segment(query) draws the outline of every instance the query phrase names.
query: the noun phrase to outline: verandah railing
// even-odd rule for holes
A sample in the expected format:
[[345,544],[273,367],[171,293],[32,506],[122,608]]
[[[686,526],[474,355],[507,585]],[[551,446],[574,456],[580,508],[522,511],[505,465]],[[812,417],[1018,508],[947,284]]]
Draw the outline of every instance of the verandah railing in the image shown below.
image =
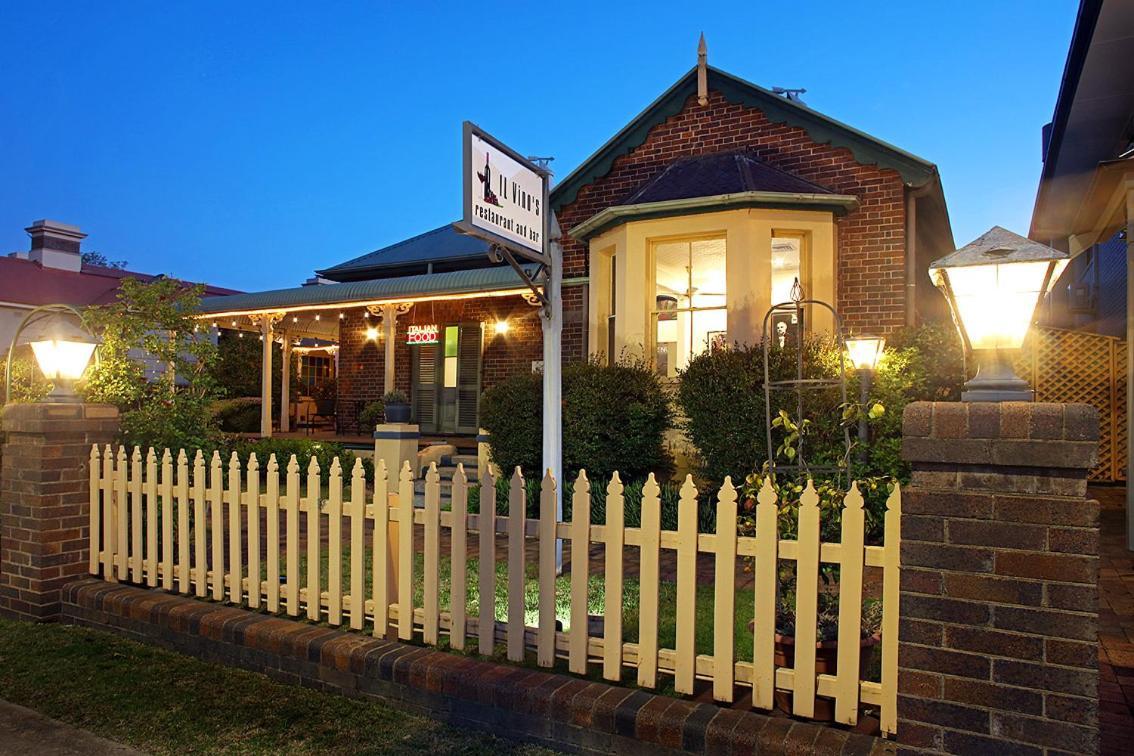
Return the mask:
[[[660,674],[672,676],[675,693],[693,694],[695,679],[711,680],[713,699],[731,703],[740,695],[750,695],[753,708],[772,709],[776,690],[792,693],[792,714],[813,718],[817,696],[834,699],[834,720],[855,725],[861,703],[877,708],[883,735],[896,732],[900,491],[896,487],[887,501],[883,546],[865,545],[864,500],[854,485],[844,498],[840,543],[820,543],[819,497],[809,483],[800,500],[797,539],[778,539],[778,495],[767,481],[757,496],[755,537],[737,535],[737,492],[727,479],[717,494],[716,533],[697,532],[697,489],[689,478],[680,490],[676,530],[661,530],[660,490],[652,475],[643,488],[640,527],[625,527],[623,487],[616,473],[606,488],[606,524],[592,524],[590,483],[582,472],[574,484],[571,521],[555,522],[555,480],[542,479],[538,519],[525,518],[525,486],[518,469],[510,481],[507,518],[488,505],[481,514],[468,514],[469,486],[461,467],[453,478],[450,510],[441,510],[441,481],[434,466],[427,473],[423,508],[415,508],[413,476],[407,463],[393,481],[380,461],[369,487],[360,461],[349,474],[349,498],[343,496],[343,472],[336,457],[326,479],[313,458],[303,481],[294,455],[282,472],[273,454],[263,476],[254,454],[243,471],[235,453],[226,466],[215,452],[208,467],[199,451],[190,466],[186,452],[157,454],[95,447],[90,454],[90,574],[319,621],[372,632],[437,645],[443,634],[458,651],[473,637],[479,654],[491,654],[498,641],[506,645],[508,660],[522,662],[530,650],[541,668],[566,658],[570,672],[581,674],[600,667],[604,679],[619,681],[630,667],[640,687],[658,688]],[[882,569],[881,680],[861,680],[860,665],[864,567]],[[820,571],[823,564],[839,566],[837,673],[816,673],[817,620]],[[777,666],[774,633],[780,560],[795,562],[797,622],[792,665]],[[735,623],[737,559],[754,558],[752,661],[737,660]],[[712,655],[695,652],[697,554],[710,554],[714,563]],[[659,648],[659,569],[662,550],[676,552],[675,648]],[[639,549],[637,642],[623,640],[624,546]],[[589,545],[604,544],[604,620],[601,632],[591,636],[588,623]],[[556,539],[571,542],[569,625],[556,629]],[[538,609],[535,627],[525,624],[526,538],[538,541]],[[478,613],[469,617],[465,607],[469,534],[476,533],[479,565]],[[506,535],[506,622],[496,621],[497,534]],[[451,590],[448,610],[441,606],[441,529],[450,529]],[[414,607],[416,529],[398,526],[411,521],[422,528],[422,601]],[[481,490],[495,492],[495,481],[487,474]],[[344,529],[349,540],[344,568]]]

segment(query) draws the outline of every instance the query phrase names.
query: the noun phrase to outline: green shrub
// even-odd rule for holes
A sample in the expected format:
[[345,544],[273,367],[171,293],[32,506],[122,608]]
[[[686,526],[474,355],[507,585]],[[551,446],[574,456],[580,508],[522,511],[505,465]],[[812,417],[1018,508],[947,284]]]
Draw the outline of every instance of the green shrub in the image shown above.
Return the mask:
[[[563,371],[563,463],[569,479],[583,468],[594,479],[607,479],[616,469],[626,479],[643,477],[650,472],[665,472],[671,464],[664,446],[664,434],[671,424],[668,398],[659,380],[645,363],[626,362],[610,366],[593,361],[566,366]],[[485,392],[481,402],[481,424],[491,435],[493,458],[504,471],[518,466],[529,475],[542,468],[542,376],[522,374],[512,377]]]
[[384,420],[384,403],[381,401],[374,401],[365,405],[365,406],[359,414],[359,423],[363,430],[371,431]]
[[338,456],[344,477],[349,477],[355,461],[355,455],[339,443],[318,440],[271,438],[261,439],[236,440],[222,449],[221,453],[226,465],[232,452],[236,453],[242,464],[246,465],[250,454],[255,452],[261,471],[261,475],[265,474],[270,455],[275,454],[282,478],[286,471],[291,455],[295,454],[301,475],[306,475],[311,459],[315,458],[318,462],[319,468],[326,480],[334,458]]
[[242,397],[234,399],[223,400],[213,403],[214,416],[222,432],[229,433],[254,433],[260,431],[261,413],[261,400],[256,397]]

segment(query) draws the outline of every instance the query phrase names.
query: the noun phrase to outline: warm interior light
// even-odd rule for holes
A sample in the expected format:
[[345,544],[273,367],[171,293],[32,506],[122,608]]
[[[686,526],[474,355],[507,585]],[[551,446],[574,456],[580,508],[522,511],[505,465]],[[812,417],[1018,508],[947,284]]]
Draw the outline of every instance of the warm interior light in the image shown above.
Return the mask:
[[1016,349],[1021,348],[1042,296],[1048,292],[1067,264],[1066,260],[1056,261],[1045,291],[1044,284],[1052,260],[1033,261],[949,268],[947,273],[957,312],[973,349]]
[[373,327],[368,327],[366,330],[366,339],[369,341],[377,341],[378,337],[378,329]]
[[865,370],[875,370],[884,350],[884,338],[878,337],[859,337],[847,339],[846,344],[849,358],[856,369]]
[[504,320],[497,320],[494,325],[495,333],[498,335],[503,335],[507,334],[510,328],[508,321]]
[[34,355],[43,374],[49,381],[74,381],[81,377],[95,349],[95,342],[71,341],[60,339],[50,339],[31,343]]

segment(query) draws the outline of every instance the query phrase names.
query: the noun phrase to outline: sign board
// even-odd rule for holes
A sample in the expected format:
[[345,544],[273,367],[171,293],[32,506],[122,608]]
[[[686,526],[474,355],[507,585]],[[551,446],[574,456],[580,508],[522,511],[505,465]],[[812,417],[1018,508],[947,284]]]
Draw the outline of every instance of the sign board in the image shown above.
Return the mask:
[[407,333],[407,345],[420,345],[435,344],[439,342],[439,326],[436,324],[429,324],[425,325],[409,325]]
[[525,258],[547,263],[545,239],[547,204],[547,173],[470,122],[465,121],[463,131],[463,220],[456,224],[458,229],[509,249]]

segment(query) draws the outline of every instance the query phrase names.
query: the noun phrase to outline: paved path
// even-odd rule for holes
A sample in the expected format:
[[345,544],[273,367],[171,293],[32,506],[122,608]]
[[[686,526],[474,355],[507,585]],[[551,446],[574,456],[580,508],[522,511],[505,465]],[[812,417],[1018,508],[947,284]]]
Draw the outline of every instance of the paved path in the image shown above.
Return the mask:
[[140,756],[142,752],[96,736],[87,732],[45,716],[30,709],[0,700],[0,754],[18,756]]
[[1090,493],[1101,502],[1100,528],[1101,532],[1099,583],[1099,664],[1100,670],[1099,709],[1102,754],[1131,753],[1134,749],[1134,553],[1125,548],[1125,489],[1120,487],[1095,487]]

